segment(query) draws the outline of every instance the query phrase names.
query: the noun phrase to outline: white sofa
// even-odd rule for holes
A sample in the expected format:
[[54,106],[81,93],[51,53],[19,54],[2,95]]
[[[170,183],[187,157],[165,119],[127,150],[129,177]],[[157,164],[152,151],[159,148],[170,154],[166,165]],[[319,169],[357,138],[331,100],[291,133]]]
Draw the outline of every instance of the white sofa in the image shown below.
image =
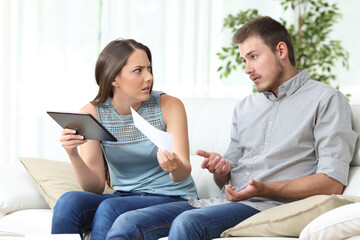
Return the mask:
[[[212,175],[206,170],[201,169],[200,164],[203,159],[195,155],[196,149],[203,149],[207,151],[213,151],[223,154],[226,150],[230,140],[230,122],[234,105],[239,100],[233,99],[187,98],[182,100],[186,106],[189,128],[189,134],[191,154],[192,174],[196,184],[199,197],[204,198],[217,195],[220,191],[213,182]],[[39,193],[38,189],[34,187],[33,181],[20,163],[15,166],[1,166],[0,171],[0,232],[5,231],[26,234],[49,234],[51,230],[51,224],[52,212],[47,203]],[[360,196],[360,170],[359,143],[357,143],[354,158],[351,164],[350,177],[349,175],[350,184],[345,190],[344,195],[349,195]],[[360,105],[352,105],[355,129],[359,134],[360,130]],[[296,239],[298,238],[276,237],[238,237],[230,239]],[[0,239],[3,239],[0,233]]]

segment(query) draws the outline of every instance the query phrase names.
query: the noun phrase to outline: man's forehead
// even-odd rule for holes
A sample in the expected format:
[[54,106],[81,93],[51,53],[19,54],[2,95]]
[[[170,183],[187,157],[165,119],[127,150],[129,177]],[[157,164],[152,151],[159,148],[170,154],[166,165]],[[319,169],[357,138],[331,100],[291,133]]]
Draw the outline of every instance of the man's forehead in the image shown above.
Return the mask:
[[260,50],[266,46],[264,42],[260,37],[256,36],[253,36],[246,38],[244,41],[238,44],[239,49],[240,53],[240,56],[244,56]]

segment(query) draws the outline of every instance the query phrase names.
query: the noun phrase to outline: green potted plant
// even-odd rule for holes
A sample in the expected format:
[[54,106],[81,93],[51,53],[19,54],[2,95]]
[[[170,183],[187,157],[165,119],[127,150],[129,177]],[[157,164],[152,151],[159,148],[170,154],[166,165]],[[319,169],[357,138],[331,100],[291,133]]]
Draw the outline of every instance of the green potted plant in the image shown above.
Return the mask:
[[[280,3],[285,11],[291,11],[296,16],[297,20],[295,24],[290,24],[284,19],[279,19],[280,22],[286,26],[293,40],[296,58],[296,65],[297,69],[306,69],[309,73],[312,79],[330,84],[336,77],[333,71],[335,65],[341,63],[347,70],[349,67],[348,62],[349,54],[342,46],[340,41],[331,39],[329,35],[334,25],[342,16],[336,4],[330,4],[324,0],[281,0]],[[222,64],[217,70],[220,74],[220,78],[227,78],[231,72],[239,67],[244,67],[240,58],[238,48],[236,45],[231,44],[230,46],[224,46],[217,54]],[[223,27],[230,29],[234,33],[240,26],[248,21],[260,16],[257,9],[249,9],[245,11],[240,11],[235,15],[229,14],[224,20]],[[350,94],[344,94],[349,100]]]

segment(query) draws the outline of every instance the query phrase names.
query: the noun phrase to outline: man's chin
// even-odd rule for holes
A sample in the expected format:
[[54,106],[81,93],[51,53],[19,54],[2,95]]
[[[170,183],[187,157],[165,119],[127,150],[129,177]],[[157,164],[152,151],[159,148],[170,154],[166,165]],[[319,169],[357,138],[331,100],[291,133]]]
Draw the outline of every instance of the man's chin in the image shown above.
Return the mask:
[[256,87],[257,92],[261,93],[266,91],[263,89],[265,88],[260,87],[262,86],[255,85]]

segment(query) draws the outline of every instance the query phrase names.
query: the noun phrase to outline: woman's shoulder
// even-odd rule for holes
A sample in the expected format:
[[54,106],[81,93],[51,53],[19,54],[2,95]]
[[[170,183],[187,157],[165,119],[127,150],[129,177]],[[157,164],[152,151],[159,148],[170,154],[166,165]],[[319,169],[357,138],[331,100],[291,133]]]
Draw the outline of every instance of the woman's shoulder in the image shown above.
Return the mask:
[[89,103],[84,106],[80,109],[80,112],[85,113],[89,113],[95,117],[97,119],[98,119],[98,115],[97,110],[95,105],[89,102]]
[[170,108],[175,108],[179,107],[184,108],[184,106],[181,100],[180,99],[170,95],[165,94],[161,94],[160,97],[160,102],[162,109],[163,107]]

